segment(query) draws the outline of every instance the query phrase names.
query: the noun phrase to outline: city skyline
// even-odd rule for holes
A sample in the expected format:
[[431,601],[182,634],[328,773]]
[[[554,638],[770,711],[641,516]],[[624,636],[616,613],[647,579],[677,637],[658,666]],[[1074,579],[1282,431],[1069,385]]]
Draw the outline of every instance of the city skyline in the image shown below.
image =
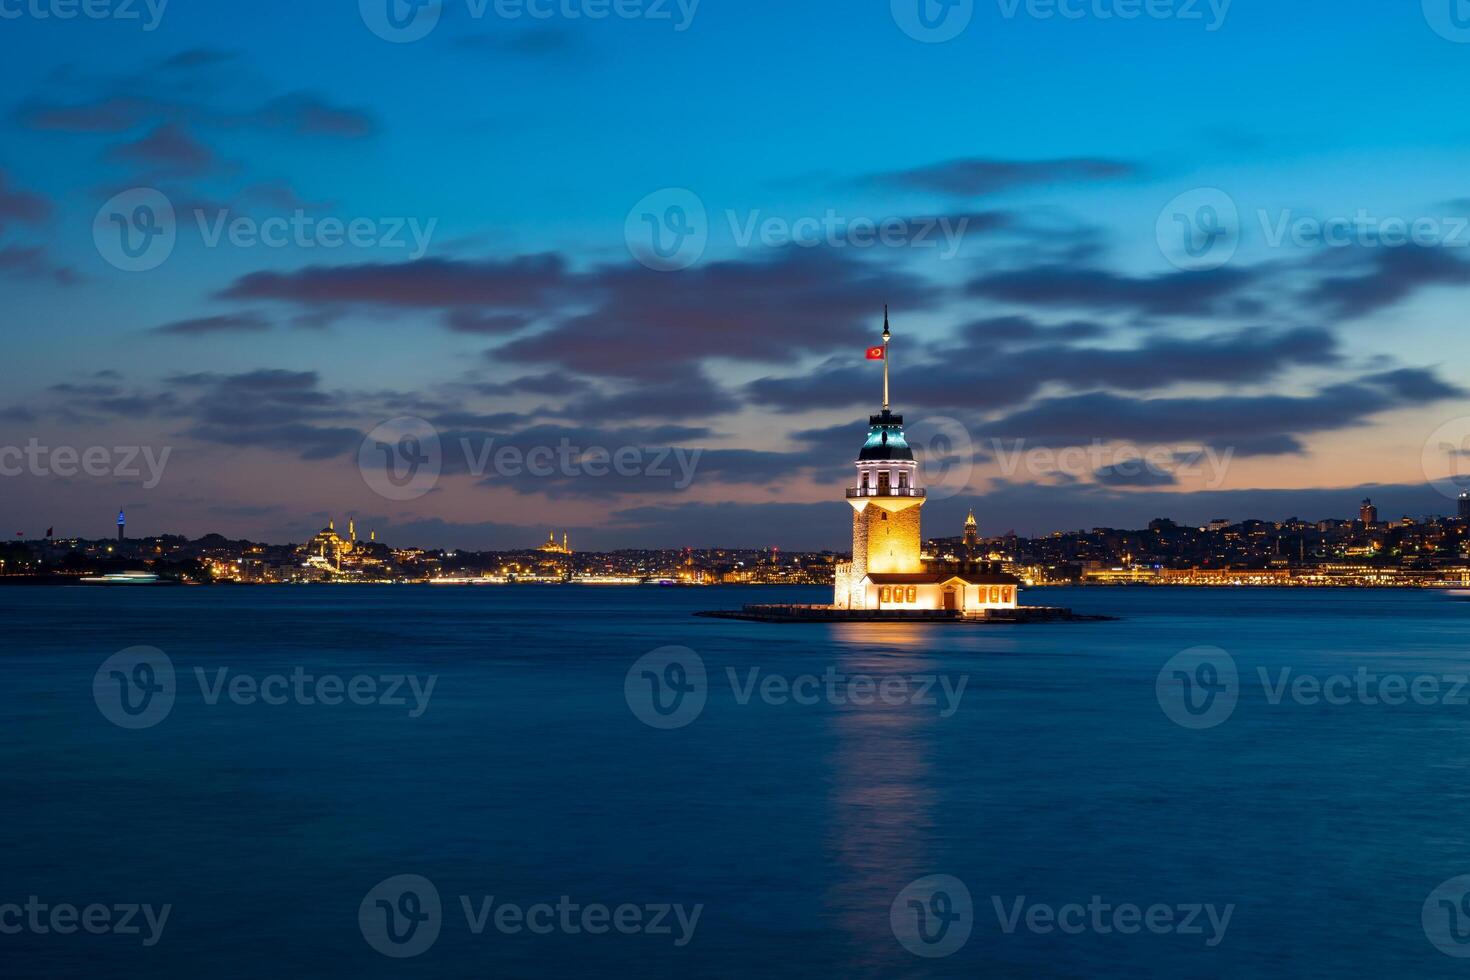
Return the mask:
[[[664,5],[670,17],[512,17],[452,3],[424,38],[390,37],[356,10],[304,10],[266,3],[279,17],[169,6],[153,27],[121,20],[14,19],[0,166],[0,270],[8,295],[10,382],[0,404],[0,448],[105,449],[104,476],[68,475],[55,459],[3,479],[10,528],[87,528],[122,508],[137,529],[302,541],[336,513],[425,547],[507,548],[561,526],[590,548],[712,546],[749,535],[790,548],[842,548],[842,504],[829,496],[849,466],[851,427],[877,408],[879,372],[863,359],[891,303],[896,334],[893,403],[938,457],[953,485],[926,505],[936,525],[955,526],[972,505],[985,527],[1033,535],[1066,528],[1333,514],[1366,495],[1391,514],[1451,513],[1470,405],[1456,303],[1469,283],[1470,203],[1455,161],[1466,145],[1451,94],[1467,49],[1424,12],[1339,4],[1313,23],[1314,46],[1279,37],[1266,11],[1224,3],[1195,18],[1051,18],[985,6],[943,44],[883,8]],[[420,497],[393,500],[364,481],[359,453],[380,425],[420,418],[443,440],[442,474]],[[663,476],[474,469],[501,447],[528,456],[568,444],[585,451],[685,452]],[[1412,104],[1378,98],[1370,74],[1339,79],[1344,98],[1325,113],[1311,94],[1327,67],[1371,53],[1375,65],[1425,81]],[[780,91],[817,63],[843,78],[843,94],[821,118],[781,105]],[[442,92],[527,91],[513,110],[493,98],[408,99],[390,80],[403,72]],[[1203,64],[1232,64],[1231,100],[1204,99]],[[1089,73],[1088,88],[1021,53],[1041,46]],[[1135,64],[1127,55],[1162,43],[1178,60]],[[1010,81],[1001,92],[972,80],[975,61]],[[908,120],[906,132],[873,132],[873,115]],[[657,114],[626,93],[667,89]],[[883,54],[858,70],[842,53],[855,46]],[[730,77],[764,98],[721,98]],[[895,77],[929,77],[922,100]],[[138,477],[115,475],[131,447]]]

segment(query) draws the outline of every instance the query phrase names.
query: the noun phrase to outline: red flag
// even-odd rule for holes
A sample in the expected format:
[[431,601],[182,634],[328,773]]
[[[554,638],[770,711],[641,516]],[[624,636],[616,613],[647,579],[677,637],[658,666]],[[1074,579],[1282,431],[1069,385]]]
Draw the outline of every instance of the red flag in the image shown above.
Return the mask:
[[885,360],[885,347],[881,346],[867,348],[866,356],[867,360]]

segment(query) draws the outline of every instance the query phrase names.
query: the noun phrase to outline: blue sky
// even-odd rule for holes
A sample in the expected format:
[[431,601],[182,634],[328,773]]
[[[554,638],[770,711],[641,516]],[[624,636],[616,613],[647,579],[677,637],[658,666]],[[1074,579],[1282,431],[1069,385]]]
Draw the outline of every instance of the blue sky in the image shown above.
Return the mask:
[[[138,530],[289,539],[350,513],[396,542],[506,548],[566,527],[585,544],[843,546],[846,518],[839,494],[878,391],[877,368],[861,358],[893,306],[895,405],[932,438],[930,532],[943,533],[973,505],[986,532],[1139,524],[1151,517],[1343,516],[1372,493],[1390,514],[1448,511],[1469,427],[1461,310],[1470,275],[1470,189],[1463,174],[1470,134],[1458,105],[1470,64],[1470,40],[1444,4],[1068,1],[980,2],[945,10],[937,1],[624,3],[630,17],[588,18],[597,0],[558,0],[516,17],[470,0],[447,0],[427,37],[392,44],[369,28],[391,1],[233,5],[99,5],[110,17],[59,19],[57,0],[0,1],[4,138],[0,146],[0,271],[10,371],[0,403],[0,447],[105,447],[112,461],[99,476],[32,461],[4,479],[4,509],[17,531],[102,535],[120,505]],[[397,418],[421,419],[440,440],[432,484],[410,499],[376,490],[359,456],[366,435]],[[521,453],[562,444],[641,454],[626,476],[599,476],[576,464],[545,477],[477,463],[508,444]],[[173,208],[174,245],[147,269],[120,268],[109,217],[133,215],[143,192]],[[676,268],[649,268],[644,214],[663,222],[678,204],[698,227]],[[1223,235],[1192,261],[1174,238],[1225,208]],[[116,449],[169,450],[160,480],[128,474]],[[696,460],[689,478],[647,472],[674,447]],[[953,39],[933,44],[908,32],[920,5]],[[1323,245],[1310,232],[1337,217],[1361,222],[1341,244]],[[326,248],[323,219],[363,227],[359,243]],[[306,227],[278,248],[257,240],[273,220]],[[802,221],[821,241],[793,246],[780,233]],[[888,243],[864,244],[865,224],[892,227]],[[1421,229],[1413,244],[1394,245],[1395,221]],[[244,237],[208,238],[232,221]]]

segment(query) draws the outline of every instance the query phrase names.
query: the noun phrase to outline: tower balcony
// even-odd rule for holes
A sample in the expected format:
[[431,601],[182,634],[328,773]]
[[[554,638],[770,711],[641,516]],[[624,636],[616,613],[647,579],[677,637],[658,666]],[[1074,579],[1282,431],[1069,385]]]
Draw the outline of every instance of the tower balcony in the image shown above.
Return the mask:
[[923,488],[901,487],[879,487],[863,487],[847,488],[846,494],[847,499],[900,497],[915,498],[923,498],[927,495]]

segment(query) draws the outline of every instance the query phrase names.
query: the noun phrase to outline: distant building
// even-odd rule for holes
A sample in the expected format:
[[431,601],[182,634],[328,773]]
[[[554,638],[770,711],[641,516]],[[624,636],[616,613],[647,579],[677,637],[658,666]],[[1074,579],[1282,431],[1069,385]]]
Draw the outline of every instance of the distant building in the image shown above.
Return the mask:
[[537,549],[541,553],[564,555],[571,555],[573,553],[569,546],[569,538],[565,531],[562,540],[560,544],[557,543],[554,536],[554,532],[549,532],[547,542]]
[[1462,491],[1459,496],[1458,501],[1458,516],[1461,521],[1470,521],[1470,491]]
[[117,519],[117,539],[121,544],[125,539],[126,520],[124,511],[120,510]]
[[1378,519],[1378,509],[1370,499],[1365,498],[1360,508],[1359,517],[1360,521],[1366,526],[1370,526],[1377,523]]

